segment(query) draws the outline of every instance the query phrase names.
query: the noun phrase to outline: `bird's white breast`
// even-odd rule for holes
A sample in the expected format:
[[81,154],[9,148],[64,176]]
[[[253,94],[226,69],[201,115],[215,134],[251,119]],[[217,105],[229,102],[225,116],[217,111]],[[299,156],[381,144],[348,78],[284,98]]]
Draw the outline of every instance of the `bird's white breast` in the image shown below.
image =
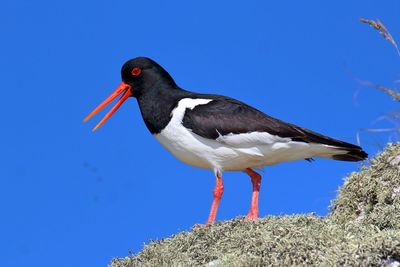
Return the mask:
[[186,109],[192,109],[197,106],[206,104],[212,101],[212,99],[196,99],[187,98],[180,100],[177,106],[172,112],[172,116],[170,121],[166,127],[158,134],[154,137],[175,156],[182,161],[190,165],[203,168],[212,169],[214,168],[212,161],[213,152],[214,148],[207,145],[207,139],[201,137],[195,134],[189,129],[185,128],[182,124],[182,122]]

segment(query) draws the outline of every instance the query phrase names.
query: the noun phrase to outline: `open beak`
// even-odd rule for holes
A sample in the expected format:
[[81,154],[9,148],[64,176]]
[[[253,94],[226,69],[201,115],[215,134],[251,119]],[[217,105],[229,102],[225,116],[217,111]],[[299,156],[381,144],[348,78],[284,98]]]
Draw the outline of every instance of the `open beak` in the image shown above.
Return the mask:
[[104,124],[106,120],[110,118],[118,109],[126,99],[130,97],[132,95],[131,90],[131,86],[123,82],[122,82],[114,92],[105,100],[90,113],[84,120],[84,122],[88,121],[90,118],[96,114],[116,98],[120,95],[122,95],[120,99],[118,101],[112,108],[103,118],[93,129],[93,131],[94,131]]

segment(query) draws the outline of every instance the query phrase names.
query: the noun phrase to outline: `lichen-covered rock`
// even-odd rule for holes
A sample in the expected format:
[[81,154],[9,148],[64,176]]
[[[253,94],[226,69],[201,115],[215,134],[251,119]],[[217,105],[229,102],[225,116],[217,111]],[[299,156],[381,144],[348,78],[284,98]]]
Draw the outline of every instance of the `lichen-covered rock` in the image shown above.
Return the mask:
[[387,146],[385,152],[372,159],[369,167],[363,167],[359,173],[353,173],[348,177],[337,198],[333,203],[331,213],[326,217],[320,217],[313,215],[269,216],[254,222],[244,222],[243,217],[209,226],[196,228],[189,232],[183,232],[162,240],[150,242],[140,253],[121,259],[114,259],[110,266],[115,267],[156,266],[392,266],[400,266],[400,144]]
[[378,155],[370,161],[370,167],[363,167],[361,171],[353,173],[345,179],[345,183],[339,191],[339,196],[333,202],[331,209],[332,211],[330,216],[332,220],[338,223],[354,222],[367,225],[371,224],[376,226],[380,229],[400,229],[400,143],[393,145],[388,145],[384,153]]

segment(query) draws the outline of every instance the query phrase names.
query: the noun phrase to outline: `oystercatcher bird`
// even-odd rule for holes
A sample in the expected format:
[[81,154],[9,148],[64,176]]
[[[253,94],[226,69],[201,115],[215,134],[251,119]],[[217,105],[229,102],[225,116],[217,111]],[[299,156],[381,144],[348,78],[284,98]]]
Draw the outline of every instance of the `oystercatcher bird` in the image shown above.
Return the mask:
[[305,159],[310,160],[315,157],[319,157],[345,161],[362,161],[368,156],[361,147],[328,137],[298,126],[284,122],[269,116],[258,110],[242,102],[226,96],[210,94],[195,93],[180,88],[166,70],[154,61],[144,57],[139,57],[128,61],[123,65],[121,70],[122,82],[112,94],[86,117],[85,122],[117,97],[122,95],[118,101],[93,130],[99,128],[121,105],[128,98],[132,96],[136,98],[144,121],[151,134],[168,150],[178,159],[192,166],[212,170],[216,178],[216,183],[213,193],[213,200],[207,224],[214,223],[219,205],[224,189],[222,178],[222,171],[244,171],[250,176],[252,184],[252,193],[250,210],[246,218],[252,220],[258,218],[259,211],[258,204],[261,177],[254,169],[277,164],[283,162]]

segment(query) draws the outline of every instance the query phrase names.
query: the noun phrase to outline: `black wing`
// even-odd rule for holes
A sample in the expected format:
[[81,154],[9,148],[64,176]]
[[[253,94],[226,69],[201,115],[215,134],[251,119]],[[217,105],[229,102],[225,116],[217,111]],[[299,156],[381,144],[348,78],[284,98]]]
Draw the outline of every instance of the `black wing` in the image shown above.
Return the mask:
[[325,136],[304,128],[288,123],[282,121],[269,116],[258,110],[246,104],[231,98],[220,96],[213,96],[213,100],[207,104],[203,105],[199,105],[192,109],[187,109],[183,119],[183,125],[187,128],[191,129],[196,134],[209,139],[217,139],[220,135],[237,134],[255,132],[266,132],[272,135],[291,139],[293,141],[297,141],[309,143],[318,143],[333,146],[354,152],[361,153],[360,158],[365,158],[367,155],[360,147]]

